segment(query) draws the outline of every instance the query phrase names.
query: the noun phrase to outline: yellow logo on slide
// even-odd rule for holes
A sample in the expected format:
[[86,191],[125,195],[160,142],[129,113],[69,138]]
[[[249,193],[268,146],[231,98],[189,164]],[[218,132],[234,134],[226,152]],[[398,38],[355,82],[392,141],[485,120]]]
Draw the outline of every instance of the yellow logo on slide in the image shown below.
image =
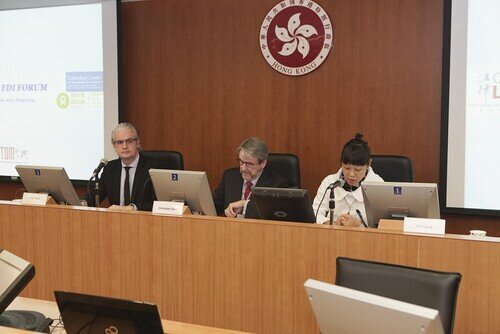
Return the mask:
[[65,93],[60,93],[57,97],[56,102],[59,108],[64,109],[66,109],[69,105],[69,96]]

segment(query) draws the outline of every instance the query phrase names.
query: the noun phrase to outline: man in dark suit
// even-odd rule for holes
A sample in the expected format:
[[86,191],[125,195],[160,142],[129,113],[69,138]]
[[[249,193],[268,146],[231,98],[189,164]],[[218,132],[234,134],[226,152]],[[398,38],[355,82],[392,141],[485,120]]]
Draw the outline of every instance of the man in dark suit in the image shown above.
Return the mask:
[[223,214],[229,217],[234,217],[241,215],[247,218],[260,218],[254,203],[251,199],[251,191],[255,186],[264,187],[269,187],[286,188],[289,184],[288,180],[280,174],[265,168],[267,163],[268,151],[266,143],[258,137],[252,137],[245,140],[237,149],[239,168],[232,168],[225,171],[223,175],[220,183],[213,195],[214,203],[218,214]]
[[[138,132],[135,127],[129,123],[121,123],[116,126],[111,135],[111,139],[119,158],[111,161],[104,167],[99,184],[100,188],[99,198],[101,202],[107,197],[110,205],[131,206],[139,210],[151,211],[155,197],[150,180],[149,169],[156,167],[155,163],[150,159],[139,153],[140,143]],[[95,197],[88,194],[86,199],[90,206],[95,206]]]

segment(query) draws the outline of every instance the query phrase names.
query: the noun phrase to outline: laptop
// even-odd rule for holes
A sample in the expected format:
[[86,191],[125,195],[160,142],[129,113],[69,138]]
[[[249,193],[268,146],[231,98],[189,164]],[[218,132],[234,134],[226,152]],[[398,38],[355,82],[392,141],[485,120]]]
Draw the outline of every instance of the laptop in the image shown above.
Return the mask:
[[262,219],[295,222],[315,223],[316,219],[313,211],[311,202],[307,190],[290,188],[279,188],[255,187],[252,191],[251,198],[254,201],[260,216]]
[[68,334],[100,334],[104,333],[123,334],[164,334],[159,313],[156,305],[147,303],[112,298],[60,291],[54,291],[55,297],[65,329]]

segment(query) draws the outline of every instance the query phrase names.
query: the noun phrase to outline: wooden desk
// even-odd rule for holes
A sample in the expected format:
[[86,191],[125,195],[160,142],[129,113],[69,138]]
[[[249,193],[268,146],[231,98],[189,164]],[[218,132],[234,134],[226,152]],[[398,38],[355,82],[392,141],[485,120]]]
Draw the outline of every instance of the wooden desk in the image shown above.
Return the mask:
[[[165,334],[250,334],[242,332],[222,329],[185,323],[167,320],[162,320],[162,324]],[[54,326],[58,323],[59,311],[56,303],[54,302],[21,297],[17,297],[8,308],[12,310],[29,310],[41,312],[47,317],[49,317],[55,320],[53,324]],[[4,327],[0,327],[0,334],[6,333],[13,334],[19,333],[20,334],[33,333],[33,332],[7,328]],[[61,327],[55,327],[51,333],[54,334],[64,334],[67,332]]]
[[398,232],[252,220],[240,220],[216,217],[168,217],[139,212],[125,213],[92,208],[82,209],[55,206],[41,207],[0,204],[0,246],[33,263],[37,271],[35,278],[25,290],[24,296],[53,301],[53,290],[63,290],[152,302],[158,305],[162,318],[188,323],[259,333],[314,333],[319,331],[303,286],[308,277],[333,283],[335,275],[335,258],[345,256],[439,270],[462,272],[463,278],[459,292],[454,333],[494,333],[500,330],[500,261],[500,238],[474,239],[468,236],[447,235],[443,236],[408,235]]

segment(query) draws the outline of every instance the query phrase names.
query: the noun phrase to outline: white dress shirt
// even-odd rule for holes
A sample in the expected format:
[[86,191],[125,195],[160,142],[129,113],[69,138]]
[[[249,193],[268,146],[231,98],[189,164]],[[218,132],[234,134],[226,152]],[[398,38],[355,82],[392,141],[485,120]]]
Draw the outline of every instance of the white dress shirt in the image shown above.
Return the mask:
[[124,194],[124,189],[126,174],[124,166],[125,167],[131,167],[129,170],[129,184],[130,194],[132,198],[132,196],[134,179],[137,168],[140,155],[138,153],[135,159],[130,165],[125,165],[122,160],[122,168],[120,186],[120,206],[124,206],[125,205]]
[[[250,201],[250,196],[245,202],[244,204],[243,211],[241,215],[238,215],[238,217],[244,217],[245,215],[247,206],[249,201]],[[247,180],[243,179],[243,183],[241,199],[244,200],[245,200],[244,194],[245,192]],[[262,173],[262,171],[255,179],[251,180],[252,184],[251,188],[253,191],[253,189],[256,185],[256,184]],[[251,194],[250,195],[251,197]]]

